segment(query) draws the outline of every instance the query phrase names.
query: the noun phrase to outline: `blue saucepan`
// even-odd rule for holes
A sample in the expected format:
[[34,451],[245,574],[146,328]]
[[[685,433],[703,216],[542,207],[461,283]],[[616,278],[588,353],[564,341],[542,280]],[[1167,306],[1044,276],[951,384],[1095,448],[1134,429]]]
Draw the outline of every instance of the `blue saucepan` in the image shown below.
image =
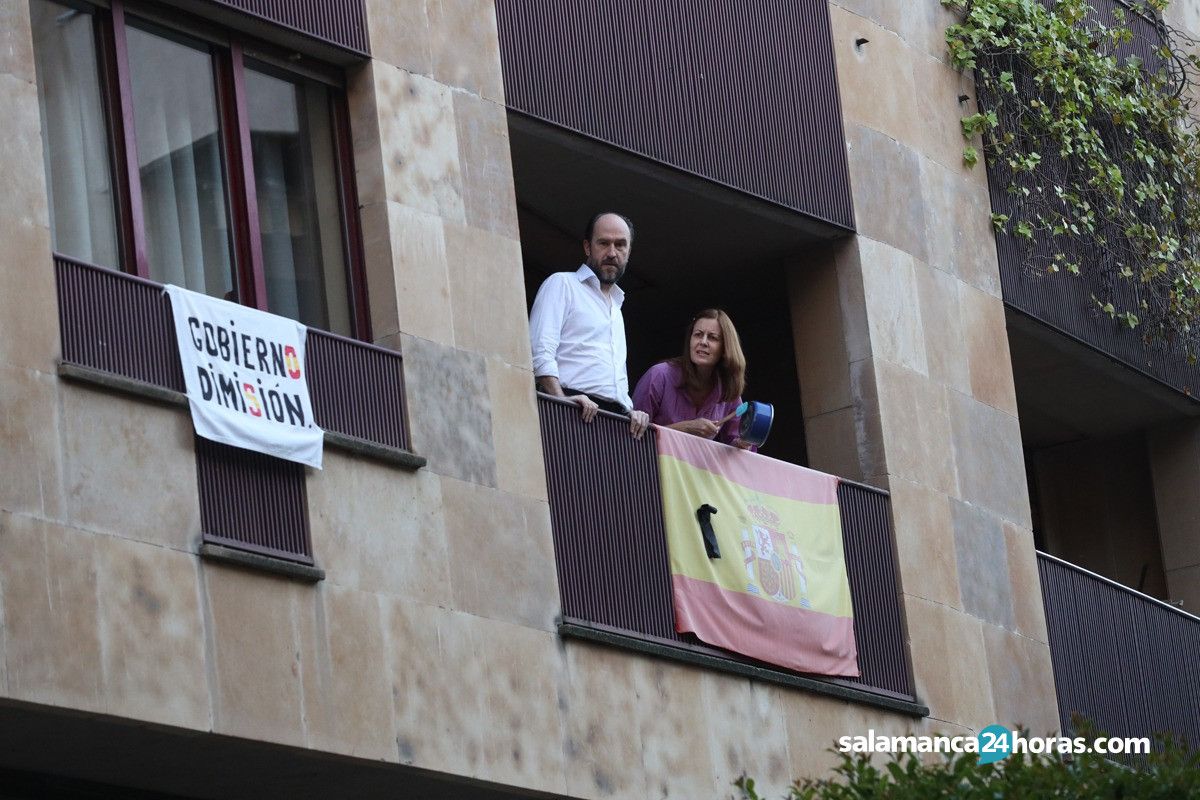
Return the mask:
[[739,406],[739,438],[748,443],[760,447],[765,443],[771,428],[774,413],[772,404],[755,401],[748,401],[742,404],[745,408],[744,413]]

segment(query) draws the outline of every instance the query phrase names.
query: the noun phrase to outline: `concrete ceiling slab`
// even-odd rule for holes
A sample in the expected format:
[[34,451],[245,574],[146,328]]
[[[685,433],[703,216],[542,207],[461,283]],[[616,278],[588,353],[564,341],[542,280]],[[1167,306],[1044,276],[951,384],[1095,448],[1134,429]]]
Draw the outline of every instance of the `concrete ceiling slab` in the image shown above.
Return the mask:
[[1188,417],[1200,416],[1200,403],[1011,308],[1007,312],[1007,325],[1023,444],[1028,449],[1038,449],[1074,441],[1106,438],[1149,428]]

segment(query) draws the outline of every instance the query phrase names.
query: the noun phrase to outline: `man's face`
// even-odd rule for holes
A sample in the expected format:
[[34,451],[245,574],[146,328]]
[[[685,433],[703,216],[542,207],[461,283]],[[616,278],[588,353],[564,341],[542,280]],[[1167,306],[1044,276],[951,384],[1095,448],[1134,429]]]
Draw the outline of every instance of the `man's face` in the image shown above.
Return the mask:
[[598,219],[594,225],[591,240],[583,242],[587,265],[595,273],[601,284],[608,285],[616,284],[624,274],[630,253],[631,245],[629,228],[619,216],[612,214],[606,214]]

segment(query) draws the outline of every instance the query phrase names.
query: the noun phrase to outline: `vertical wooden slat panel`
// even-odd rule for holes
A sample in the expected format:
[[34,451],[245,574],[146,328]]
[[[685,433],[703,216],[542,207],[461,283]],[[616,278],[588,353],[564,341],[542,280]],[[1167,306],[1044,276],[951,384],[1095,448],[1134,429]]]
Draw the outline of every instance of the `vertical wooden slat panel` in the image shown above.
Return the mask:
[[[159,283],[55,256],[63,361],[183,393],[184,388],[169,301]],[[312,564],[303,466],[197,438],[196,451],[202,526],[206,541]],[[329,430],[390,447],[407,448],[402,363],[398,353],[331,334],[310,330],[307,366],[316,423]]]
[[[1105,297],[1112,285],[1115,305],[1138,308],[1131,284],[1103,276],[1116,274],[1111,251],[1080,237],[1052,237],[1039,233],[1030,244],[1006,232],[997,232],[996,241],[1003,298],[1009,306],[1119,360],[1131,368],[1190,396],[1200,396],[1200,366],[1190,363],[1178,348],[1160,341],[1145,341],[1142,330],[1133,330],[1102,312],[1094,297]],[[1126,11],[1126,23],[1134,37],[1114,52],[1119,58],[1135,54],[1151,70],[1157,70],[1163,62],[1157,50],[1162,41],[1157,21],[1129,10],[1129,4],[1120,0],[1093,0],[1088,19],[1111,27],[1116,24],[1114,11],[1121,9]],[[987,165],[991,210],[1017,220],[1023,213],[1023,196],[1007,190],[1014,176],[1004,163]],[[1050,275],[1044,271],[1058,249],[1068,253],[1081,264],[1082,274],[1076,277],[1065,272]],[[1034,76],[1014,64],[1009,66],[1023,96],[1035,96]],[[984,109],[995,107],[995,100],[979,87],[979,106]],[[1058,159],[1056,153],[1042,153],[1043,164],[1049,167]]]
[[852,231],[854,220],[828,11],[826,0],[756,0],[734,3],[678,3],[667,0],[568,0],[496,0],[496,9],[507,104],[510,108],[759,197]]
[[368,441],[402,449],[409,448],[405,420],[402,360],[399,353],[332,334],[310,329],[307,341],[306,358],[309,374],[314,416],[320,427]]
[[195,437],[195,449],[200,502],[201,529],[205,541],[312,565],[313,561],[308,519],[304,467],[296,463]]
[[[160,284],[58,256],[55,260],[64,361],[182,392],[184,387],[169,304]],[[306,357],[313,408],[317,424],[326,429],[385,446],[407,449],[402,361],[400,353],[310,328]]]
[[65,362],[89,367],[176,391],[184,391],[183,380],[168,300],[160,284],[103,268],[55,257],[60,313],[60,328]]
[[361,55],[368,55],[370,48],[363,0],[266,0],[210,0],[216,4],[230,8],[268,22],[288,28]]
[[1193,748],[1200,748],[1200,619],[1053,557],[1039,552],[1038,565],[1054,674],[1057,687],[1060,719],[1065,734],[1073,735],[1075,714],[1089,720],[1105,735],[1128,737],[1150,737],[1166,731],[1184,738]]

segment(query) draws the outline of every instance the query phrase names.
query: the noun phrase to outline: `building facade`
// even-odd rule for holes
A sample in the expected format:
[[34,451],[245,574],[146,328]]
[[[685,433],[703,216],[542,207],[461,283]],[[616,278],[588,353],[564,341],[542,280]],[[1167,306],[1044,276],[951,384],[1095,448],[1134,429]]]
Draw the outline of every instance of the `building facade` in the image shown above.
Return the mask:
[[[975,100],[973,82],[947,65],[943,30],[954,18],[938,4],[760,0],[686,11],[658,0],[557,4],[526,0],[340,0],[332,2],[0,0],[0,87],[6,111],[0,170],[0,664],[0,797],[726,797],[744,772],[773,794],[836,763],[828,749],[841,734],[972,734],[993,723],[1049,734],[1078,709],[1126,735],[1169,726],[1194,736],[1200,713],[1200,530],[1190,499],[1200,478],[1199,409],[1189,390],[1020,297],[991,227],[988,173],[963,166],[959,119]],[[614,418],[588,425],[533,390],[527,306],[544,275],[579,265],[581,225],[602,208],[625,211],[638,226],[626,287],[631,377],[675,351],[681,328],[699,307],[725,306],[744,333],[752,395],[775,402],[780,421],[765,453],[839,476],[862,674],[857,682],[802,676],[735,658],[675,634],[665,596],[652,442],[632,443]],[[315,419],[327,432],[320,472],[198,440],[185,401],[161,284],[173,283],[304,322]],[[1141,637],[1097,679],[1088,659],[1128,625]],[[1182,1],[1167,19],[1200,31],[1200,9]],[[1118,608],[1090,633],[1099,602]],[[1138,706],[1140,715],[1105,717],[1113,706]],[[1088,706],[1089,679],[1107,694]]]

